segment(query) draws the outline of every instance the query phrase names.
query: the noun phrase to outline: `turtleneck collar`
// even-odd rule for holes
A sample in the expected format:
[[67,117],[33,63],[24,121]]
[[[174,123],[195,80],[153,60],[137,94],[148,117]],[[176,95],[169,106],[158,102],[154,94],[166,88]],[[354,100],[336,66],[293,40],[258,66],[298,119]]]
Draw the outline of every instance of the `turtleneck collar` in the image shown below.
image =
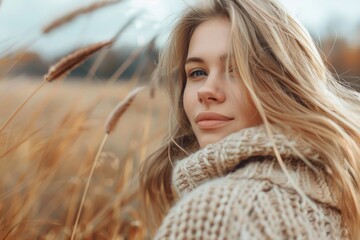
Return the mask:
[[[266,170],[277,163],[273,149],[274,143],[280,155],[285,162],[291,159],[305,165],[299,157],[298,153],[302,154],[304,158],[311,162],[320,162],[320,157],[317,151],[315,150],[307,143],[298,136],[291,132],[285,132],[278,127],[272,125],[272,140],[268,135],[264,124],[259,126],[244,129],[230,135],[217,143],[211,144],[187,157],[181,160],[177,161],[174,167],[172,179],[173,186],[179,195],[183,195],[191,191],[207,180],[227,175],[237,169],[240,163],[243,163],[250,158],[265,156],[272,160],[270,165],[261,167],[270,174],[270,171]],[[332,205],[336,205],[334,198],[327,188],[326,193],[327,199],[321,199]],[[323,198],[324,193],[315,187],[317,191],[314,198]],[[276,181],[280,181],[287,185],[287,180],[278,176],[274,176]],[[272,178],[271,174],[284,175],[277,166],[278,171],[266,176],[266,178]],[[295,177],[301,178],[304,174],[296,172]],[[305,191],[310,193],[315,189],[306,189]],[[262,174],[257,174],[252,177],[258,177]],[[311,177],[316,178],[313,172]],[[301,179],[296,179],[297,182],[301,182]],[[323,168],[321,174],[325,174]],[[263,165],[260,160],[258,164]],[[249,171],[246,173],[240,173],[246,175]],[[310,185],[304,187],[309,188]]]

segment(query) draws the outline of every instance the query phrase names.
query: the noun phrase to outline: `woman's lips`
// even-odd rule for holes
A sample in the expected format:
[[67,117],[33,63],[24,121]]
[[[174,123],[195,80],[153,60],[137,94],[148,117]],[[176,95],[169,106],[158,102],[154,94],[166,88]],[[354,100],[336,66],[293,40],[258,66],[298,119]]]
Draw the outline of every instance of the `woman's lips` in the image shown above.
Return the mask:
[[201,130],[208,130],[217,128],[221,127],[225,125],[230,121],[234,119],[234,118],[229,117],[218,113],[212,112],[203,112],[199,114],[198,114],[195,120],[198,126]]

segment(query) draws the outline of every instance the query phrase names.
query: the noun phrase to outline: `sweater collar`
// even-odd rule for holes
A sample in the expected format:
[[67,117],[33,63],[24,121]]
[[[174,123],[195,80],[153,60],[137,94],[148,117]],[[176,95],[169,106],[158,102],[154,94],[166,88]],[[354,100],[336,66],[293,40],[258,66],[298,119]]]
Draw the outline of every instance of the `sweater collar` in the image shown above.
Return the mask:
[[[239,164],[252,157],[266,156],[274,159],[275,154],[273,148],[273,143],[275,144],[284,162],[291,159],[293,162],[294,159],[303,164],[296,153],[301,153],[309,162],[320,162],[320,157],[317,151],[312,148],[309,144],[293,133],[288,131],[286,133],[277,126],[272,126],[273,142],[266,132],[265,124],[258,126],[244,129],[230,135],[216,143],[210,144],[187,157],[181,160],[177,161],[174,167],[172,179],[173,186],[180,196],[191,191],[205,181],[218,177],[224,176],[233,171],[239,166]],[[333,198],[329,195],[329,202],[333,202]],[[322,198],[322,193],[318,193],[319,197]],[[274,178],[279,179],[279,176],[274,176]],[[275,174],[281,174],[281,170]],[[311,195],[313,189],[309,189]],[[326,173],[322,169],[322,174]],[[281,181],[287,182],[285,179]]]

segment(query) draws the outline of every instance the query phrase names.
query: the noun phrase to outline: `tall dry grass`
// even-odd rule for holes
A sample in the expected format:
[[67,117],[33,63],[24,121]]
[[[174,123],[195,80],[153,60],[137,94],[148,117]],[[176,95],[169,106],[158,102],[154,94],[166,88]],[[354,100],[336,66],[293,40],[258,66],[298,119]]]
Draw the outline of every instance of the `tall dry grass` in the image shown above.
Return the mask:
[[59,79],[63,78],[82,63],[93,54],[105,47],[111,45],[114,41],[107,41],[93,44],[89,46],[78,50],[66,56],[49,68],[48,73],[44,75],[44,79],[30,94],[15,110],[5,122],[1,125],[0,130],[0,135],[3,131],[14,118],[16,115],[31,99],[47,82],[52,82]]
[[[123,99],[131,89],[138,85],[143,64],[154,59],[141,59],[140,64],[129,82],[119,84],[118,81],[129,67],[145,53],[151,51],[155,46],[156,35],[145,45],[133,51],[111,76],[100,83],[92,82],[111,47],[132,24],[140,14],[133,15],[119,30],[97,57],[84,79],[64,79],[64,81],[41,85],[41,79],[29,79],[26,73],[15,78],[10,78],[9,74],[21,60],[31,45],[44,36],[48,35],[82,15],[91,13],[108,6],[123,2],[123,0],[103,0],[71,11],[50,22],[43,27],[40,35],[30,40],[18,51],[8,55],[6,67],[0,68],[0,127],[0,169],[0,239],[69,239],[73,237],[77,239],[150,239],[151,235],[146,227],[151,219],[145,219],[138,187],[138,174],[140,165],[151,150],[158,145],[167,130],[168,108],[161,93],[154,95],[155,86],[148,82],[150,89],[145,92],[139,93],[132,105],[121,117],[115,131],[103,142],[105,120],[118,102]],[[50,71],[45,80],[51,80],[64,76],[91,55],[83,54],[84,59],[66,58],[56,66],[64,67],[64,71],[54,72]],[[15,108],[16,116],[8,121]],[[26,105],[21,104],[28,95]],[[94,45],[95,53],[100,45]],[[97,159],[98,148],[102,150]]]
[[[8,57],[10,62],[0,81],[0,217],[0,239],[150,239],[151,235],[146,227],[148,219],[144,216],[138,188],[138,174],[140,165],[150,150],[159,144],[167,129],[168,110],[162,94],[157,94],[155,98],[147,90],[137,95],[136,99],[130,98],[133,104],[120,114],[122,118],[116,119],[117,129],[112,121],[106,128],[106,137],[103,141],[105,120],[119,101],[123,100],[129,91],[138,85],[143,65],[139,65],[130,81],[118,84],[118,80],[127,69],[141,54],[154,48],[156,36],[147,45],[135,50],[110,78],[96,83],[83,80],[95,78],[98,67],[104,62],[108,49],[103,49],[90,69],[87,77],[83,79],[66,79],[67,74],[93,54],[104,47],[110,47],[139,15],[135,15],[121,27],[111,41],[92,45],[87,48],[78,50],[64,58],[50,68],[42,82],[40,78],[30,79],[26,73],[13,79],[7,76],[18,63],[27,50],[36,39],[24,48]],[[122,0],[107,0],[91,4],[68,13],[46,25],[38,39],[56,30],[81,15],[90,13],[106,6],[120,2]],[[59,78],[64,80],[45,84]],[[153,61],[151,58],[142,61]]]
[[90,4],[90,5],[85,6],[75,9],[68,13],[52,21],[45,26],[43,27],[42,32],[45,34],[47,34],[62,26],[67,24],[78,17],[78,16],[88,14],[108,6],[122,2],[122,0],[103,0],[101,1],[95,2]]
[[[6,69],[2,69],[0,77],[0,80],[2,80],[20,63],[22,59],[33,44],[37,42],[40,38],[53,32],[57,30],[65,25],[72,23],[72,21],[83,15],[90,14],[99,10],[106,7],[123,2],[125,0],[100,0],[102,1],[95,2],[88,5],[73,9],[73,10],[51,21],[42,28],[41,34],[32,39],[27,41],[22,47],[13,53],[10,50],[9,53],[6,49],[2,54],[3,55],[8,54],[7,58],[10,60],[10,64]],[[130,19],[119,31],[113,38],[114,43],[117,39],[126,28],[130,26],[133,20]]]
[[[5,131],[0,136],[0,172],[2,179],[0,186],[0,239],[69,239],[71,235],[89,172],[104,132],[104,123],[114,105],[128,93],[130,84],[113,85],[109,88],[101,85],[77,83],[67,81],[45,86],[19,114]],[[158,124],[166,121],[167,117],[166,106],[161,99],[165,96],[158,95],[149,105],[149,93],[146,91],[139,94],[130,108],[124,113],[116,129],[106,144],[95,169],[87,195],[84,202],[82,213],[76,233],[76,239],[145,239],[149,237],[139,201],[138,182],[138,168],[150,149],[159,143],[166,129],[166,124]],[[2,116],[19,103],[22,97],[28,93],[35,83],[17,80],[13,82],[0,82],[0,111]]]

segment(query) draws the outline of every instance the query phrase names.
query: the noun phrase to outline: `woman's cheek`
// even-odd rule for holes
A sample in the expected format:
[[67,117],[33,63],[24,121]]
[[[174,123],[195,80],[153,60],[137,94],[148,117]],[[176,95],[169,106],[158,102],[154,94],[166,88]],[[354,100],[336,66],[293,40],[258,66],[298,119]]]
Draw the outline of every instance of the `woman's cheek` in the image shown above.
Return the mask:
[[193,115],[194,115],[195,107],[197,99],[197,94],[196,85],[191,83],[187,83],[187,84],[185,87],[183,97],[183,104],[185,112],[190,121],[191,120]]

